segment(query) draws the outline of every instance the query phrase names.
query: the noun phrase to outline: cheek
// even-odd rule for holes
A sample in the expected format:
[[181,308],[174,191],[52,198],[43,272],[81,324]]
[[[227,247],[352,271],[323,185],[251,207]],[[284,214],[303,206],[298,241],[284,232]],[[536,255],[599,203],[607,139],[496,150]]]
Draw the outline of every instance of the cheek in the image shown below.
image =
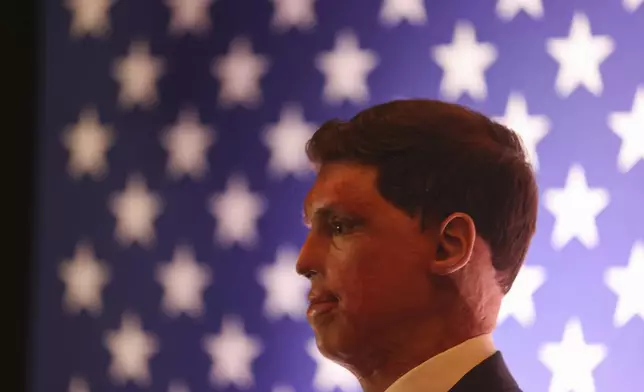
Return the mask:
[[331,283],[333,282],[337,293],[342,299],[342,307],[348,314],[352,314],[367,318],[381,314],[389,314],[397,309],[402,309],[414,302],[419,290],[419,284],[422,284],[421,278],[415,273],[410,265],[400,258],[400,250],[396,247],[383,241],[362,240],[338,248],[333,256],[333,268],[329,269]]

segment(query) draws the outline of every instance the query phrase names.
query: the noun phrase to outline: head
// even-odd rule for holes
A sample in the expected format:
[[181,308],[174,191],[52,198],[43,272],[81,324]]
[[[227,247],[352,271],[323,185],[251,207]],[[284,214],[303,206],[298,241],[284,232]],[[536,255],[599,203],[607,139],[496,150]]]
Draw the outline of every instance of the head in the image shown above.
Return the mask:
[[502,297],[510,288],[522,264],[535,229],[538,194],[534,176],[519,139],[513,131],[461,106],[437,101],[419,99],[394,101],[366,109],[347,122],[332,120],[321,126],[307,143],[307,154],[316,167],[317,177],[304,203],[305,219],[310,229],[297,263],[297,271],[311,281],[311,298],[329,303],[317,306],[318,313],[308,314],[320,351],[326,356],[357,371],[368,358],[385,358],[387,353],[417,344],[419,339],[449,342],[449,336],[461,335],[462,339],[493,330]]

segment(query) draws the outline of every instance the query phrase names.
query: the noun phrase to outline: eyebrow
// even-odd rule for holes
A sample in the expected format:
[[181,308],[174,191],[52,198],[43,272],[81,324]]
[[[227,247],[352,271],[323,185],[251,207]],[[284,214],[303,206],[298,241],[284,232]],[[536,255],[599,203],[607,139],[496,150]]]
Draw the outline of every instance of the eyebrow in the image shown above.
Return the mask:
[[318,217],[327,218],[333,214],[337,213],[337,203],[329,203],[329,204],[316,208],[312,215],[309,213],[310,207],[309,209],[307,204],[303,206],[302,215],[302,221],[305,226],[310,227],[314,217]]

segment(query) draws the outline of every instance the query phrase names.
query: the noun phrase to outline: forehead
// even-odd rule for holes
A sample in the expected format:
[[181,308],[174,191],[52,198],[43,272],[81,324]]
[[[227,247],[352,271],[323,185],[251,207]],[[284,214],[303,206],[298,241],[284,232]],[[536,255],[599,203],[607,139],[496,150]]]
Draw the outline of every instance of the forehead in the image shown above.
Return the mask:
[[378,196],[375,186],[376,174],[376,169],[372,167],[363,165],[348,163],[334,163],[323,165],[320,169],[313,185],[307,194],[304,203],[305,209],[314,209],[331,204],[340,204],[348,206],[353,205],[357,206],[361,205],[365,206],[373,203]]

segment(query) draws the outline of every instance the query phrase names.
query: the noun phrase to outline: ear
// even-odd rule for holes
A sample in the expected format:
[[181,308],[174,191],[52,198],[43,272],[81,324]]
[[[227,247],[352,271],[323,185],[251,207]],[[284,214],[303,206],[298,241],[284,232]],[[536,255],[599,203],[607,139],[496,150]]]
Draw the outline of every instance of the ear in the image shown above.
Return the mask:
[[439,275],[447,275],[459,270],[469,262],[472,256],[476,235],[476,228],[473,219],[468,215],[464,213],[454,213],[447,217],[442,223],[439,231],[435,257],[431,267],[433,273]]

